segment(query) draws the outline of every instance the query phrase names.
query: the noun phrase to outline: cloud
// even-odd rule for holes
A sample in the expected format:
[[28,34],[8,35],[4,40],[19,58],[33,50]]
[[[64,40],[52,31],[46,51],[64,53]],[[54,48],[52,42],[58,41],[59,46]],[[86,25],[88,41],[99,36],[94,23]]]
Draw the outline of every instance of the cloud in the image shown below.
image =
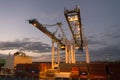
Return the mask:
[[108,59],[108,58],[112,61],[116,60],[120,60],[120,50],[119,46],[120,44],[116,45],[111,45],[104,47],[101,48],[97,50],[90,50],[90,55],[92,60],[100,59],[103,60],[103,61]]
[[21,40],[18,39],[14,41],[10,42],[11,41],[1,42],[0,43],[0,49],[2,50],[6,50],[17,49],[21,49],[29,51],[38,52],[50,52],[51,50],[51,48],[49,44],[47,44],[40,42],[33,42],[29,40],[31,39],[27,38],[25,38]]
[[90,54],[93,60],[94,59],[97,57],[100,59],[101,58],[102,59],[106,59],[107,57],[111,57],[112,60],[116,59],[120,59],[119,55],[120,56],[119,52],[120,54],[120,47],[119,49],[120,43],[119,45],[120,37],[120,30],[119,32],[120,28],[119,26],[120,26],[120,25],[112,25],[110,26],[105,27],[105,29],[98,35],[96,35],[88,36],[88,42]]
[[93,39],[95,38],[89,38],[88,40],[88,44],[91,45],[106,45],[104,41],[98,40]]
[[38,57],[33,57],[33,62],[51,62],[52,56],[51,55],[53,54],[46,54],[48,55],[44,54],[46,55],[36,56]]
[[119,38],[120,40],[120,25],[110,25],[112,26],[108,26],[104,29],[103,34],[104,32],[103,37],[111,38],[116,39],[118,39]]

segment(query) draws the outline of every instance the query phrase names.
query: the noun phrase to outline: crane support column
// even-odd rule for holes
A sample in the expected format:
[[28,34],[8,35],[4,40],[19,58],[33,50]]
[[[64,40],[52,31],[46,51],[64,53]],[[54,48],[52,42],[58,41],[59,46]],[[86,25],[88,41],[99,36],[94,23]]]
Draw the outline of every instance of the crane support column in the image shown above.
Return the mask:
[[52,40],[52,69],[54,69],[54,40]]
[[76,63],[76,59],[75,50],[75,46],[73,46],[73,57],[74,63]]
[[75,56],[75,50],[73,45],[71,45],[71,57],[72,63],[76,63]]
[[69,59],[69,63],[72,63],[71,55],[72,57],[71,52],[71,48],[69,46],[69,55],[68,53]]
[[86,52],[86,63],[90,63],[89,54],[88,46],[85,46]]
[[71,44],[71,59],[72,57],[71,62],[74,63],[75,63],[74,60],[74,55],[73,50],[73,46]]
[[58,66],[60,63],[60,45],[61,44],[57,43],[57,60]]
[[65,54],[66,52],[65,60],[67,64],[68,62],[68,48],[66,44],[65,49]]

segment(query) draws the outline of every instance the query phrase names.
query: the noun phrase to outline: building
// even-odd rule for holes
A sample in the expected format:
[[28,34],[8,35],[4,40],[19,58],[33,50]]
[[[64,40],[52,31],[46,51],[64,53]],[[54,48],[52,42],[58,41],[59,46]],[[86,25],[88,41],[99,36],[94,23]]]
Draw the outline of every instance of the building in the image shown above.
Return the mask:
[[13,54],[15,55],[11,55],[9,54],[7,58],[6,63],[4,67],[4,68],[13,69],[15,68],[17,64],[21,64],[32,63],[32,58],[28,56],[26,56],[26,54],[22,52],[17,52],[15,53]]

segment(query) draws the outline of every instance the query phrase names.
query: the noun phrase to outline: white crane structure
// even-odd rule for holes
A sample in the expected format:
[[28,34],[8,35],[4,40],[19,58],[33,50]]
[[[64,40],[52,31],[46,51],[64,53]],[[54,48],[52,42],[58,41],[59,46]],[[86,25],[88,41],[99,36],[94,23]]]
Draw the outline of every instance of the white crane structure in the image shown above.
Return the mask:
[[[65,59],[66,63],[76,63],[76,59],[75,52],[76,48],[82,51],[83,51],[83,50],[85,46],[86,56],[86,63],[89,63],[90,62],[89,57],[88,45],[87,40],[84,34],[83,33],[81,24],[80,11],[80,10],[77,6],[76,8],[72,10],[67,10],[67,8],[64,12],[64,14],[66,18],[68,25],[72,34],[72,41],[67,39],[63,29],[62,27],[62,23],[58,23],[51,25],[44,25],[40,23],[35,19],[28,20],[30,24],[31,24],[37,28],[45,34],[52,39],[52,69],[56,68],[54,67],[59,67],[60,59],[60,48],[64,46],[65,50]],[[58,26],[58,27],[54,33],[50,32],[46,27],[43,26]],[[60,38],[60,39],[55,36],[58,29],[59,27],[60,29],[62,34],[62,38]],[[57,43],[57,63],[56,65],[55,58],[55,48],[54,43]]]
[[[78,6],[72,10],[65,9],[64,14],[66,18],[68,24],[73,37],[73,42],[71,46],[71,52],[72,50],[71,55],[72,55],[71,58],[73,61],[72,63],[75,63],[75,50],[74,52],[75,48],[77,48],[82,51],[83,51],[83,50],[85,46],[86,56],[86,63],[89,63],[90,62],[89,53],[87,39],[82,29],[81,22],[80,12],[80,8]],[[66,62],[68,62],[69,61],[67,57],[68,57],[70,56],[66,55]]]

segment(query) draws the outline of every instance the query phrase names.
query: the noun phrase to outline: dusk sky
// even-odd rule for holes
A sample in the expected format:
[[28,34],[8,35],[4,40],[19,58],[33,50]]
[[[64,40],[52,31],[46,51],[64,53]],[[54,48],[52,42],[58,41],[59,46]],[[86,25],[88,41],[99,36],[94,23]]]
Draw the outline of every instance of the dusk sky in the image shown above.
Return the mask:
[[[65,29],[68,30],[69,28],[67,29],[68,26],[64,15],[64,8],[68,9],[72,9],[76,7],[76,5],[79,5],[80,9],[81,20],[84,31],[88,40],[89,49],[90,53],[90,59],[93,60],[120,60],[120,0],[0,0],[0,24],[1,22],[0,29],[0,57],[4,57],[9,54],[10,51],[12,54],[20,49],[22,49],[29,55],[35,58],[35,60],[42,61],[46,60],[50,60],[51,52],[51,39],[37,29],[27,22],[27,20],[35,18],[36,19],[42,24],[54,24],[58,22],[62,22]],[[77,56],[77,60],[80,60],[86,57],[84,53],[79,53],[81,54],[76,54]]]

